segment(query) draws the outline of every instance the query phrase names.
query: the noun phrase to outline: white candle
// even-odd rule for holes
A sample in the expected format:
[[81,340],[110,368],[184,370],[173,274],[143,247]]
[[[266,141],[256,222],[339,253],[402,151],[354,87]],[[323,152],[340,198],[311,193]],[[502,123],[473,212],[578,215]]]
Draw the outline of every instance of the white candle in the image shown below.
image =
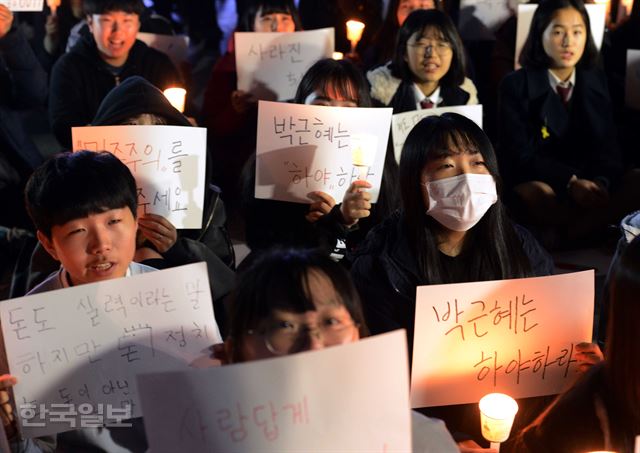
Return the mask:
[[499,447],[499,443],[502,443],[508,439],[515,415],[518,410],[517,402],[509,396],[501,393],[492,393],[484,396],[479,403],[481,415],[481,422],[482,434],[485,439],[491,442],[493,448]]
[[61,2],[61,0],[47,0],[47,4],[49,7],[53,16],[56,16],[56,11]]
[[359,179],[365,180],[368,173],[368,168],[374,165],[377,148],[377,137],[373,135],[363,134],[353,134],[350,141],[351,146],[352,162],[353,166],[357,167],[359,171]]
[[344,56],[345,55],[341,52],[339,52],[335,51],[334,53],[333,51],[332,58],[335,60],[342,60]]
[[175,88],[169,88],[163,91],[165,96],[171,104],[171,105],[182,113],[184,112],[185,106],[186,90],[183,88],[173,87]]

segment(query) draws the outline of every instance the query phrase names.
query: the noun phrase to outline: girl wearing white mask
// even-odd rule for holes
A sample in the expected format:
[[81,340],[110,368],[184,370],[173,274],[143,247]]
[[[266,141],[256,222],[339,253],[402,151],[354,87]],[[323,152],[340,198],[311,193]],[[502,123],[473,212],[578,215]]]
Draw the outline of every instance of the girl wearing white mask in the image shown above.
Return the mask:
[[[355,254],[351,272],[362,301],[366,320],[373,335],[401,328],[407,329],[409,349],[412,349],[413,339],[416,287],[421,285],[491,280],[547,275],[552,273],[553,265],[550,257],[528,231],[510,221],[500,200],[500,179],[496,157],[489,139],[474,122],[458,114],[448,113],[441,116],[431,116],[420,121],[409,134],[402,150],[399,173],[402,208],[372,230]],[[450,430],[473,434],[481,424],[465,423],[455,415],[453,420],[449,420],[441,413]]]
[[415,308],[415,288],[420,285],[489,280],[545,275],[552,273],[552,260],[528,231],[510,221],[499,198],[500,179],[496,157],[489,139],[474,122],[458,114],[448,113],[441,116],[428,117],[419,122],[409,134],[403,148],[399,172],[402,207],[370,232],[366,240],[355,253],[352,273],[363,301],[367,321],[374,334],[401,328],[408,329],[410,347],[413,339],[413,319]]

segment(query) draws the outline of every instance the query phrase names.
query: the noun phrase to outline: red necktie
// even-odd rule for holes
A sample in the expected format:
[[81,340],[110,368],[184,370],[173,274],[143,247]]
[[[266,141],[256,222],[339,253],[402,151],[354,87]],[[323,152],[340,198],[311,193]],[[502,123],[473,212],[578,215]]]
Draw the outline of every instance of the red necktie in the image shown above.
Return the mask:
[[420,102],[420,105],[422,109],[427,109],[434,108],[435,106],[435,105],[428,97]]
[[572,86],[570,82],[566,87],[560,86],[561,85],[556,85],[556,90],[560,97],[564,105],[567,106],[568,104]]

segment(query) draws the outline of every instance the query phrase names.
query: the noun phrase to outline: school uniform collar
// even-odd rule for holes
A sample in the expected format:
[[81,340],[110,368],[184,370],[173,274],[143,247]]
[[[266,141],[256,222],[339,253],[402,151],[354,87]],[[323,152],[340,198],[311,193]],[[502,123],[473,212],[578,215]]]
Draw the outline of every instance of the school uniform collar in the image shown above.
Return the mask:
[[430,96],[426,96],[421,90],[418,85],[414,83],[413,86],[416,102],[416,109],[419,110],[421,109],[421,102],[428,99],[430,101],[434,104],[434,107],[438,107],[443,101],[440,95],[441,93],[441,88],[439,85],[436,89]]
[[574,68],[568,80],[564,81],[557,77],[551,70],[547,70],[549,83],[553,91],[557,93],[557,87],[560,86],[564,88],[571,87],[568,98],[570,100],[573,94],[576,82],[576,72],[575,68]]

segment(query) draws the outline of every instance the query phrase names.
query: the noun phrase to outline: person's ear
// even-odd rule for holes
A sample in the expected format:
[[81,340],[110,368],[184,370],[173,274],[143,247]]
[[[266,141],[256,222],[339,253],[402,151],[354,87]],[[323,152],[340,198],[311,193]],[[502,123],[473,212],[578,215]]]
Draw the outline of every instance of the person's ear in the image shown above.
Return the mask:
[[44,248],[55,260],[59,261],[58,255],[54,246],[52,240],[39,230],[36,231],[37,238]]
[[94,30],[94,26],[93,17],[90,15],[86,15],[86,21],[89,28],[91,34],[92,33],[93,35]]

